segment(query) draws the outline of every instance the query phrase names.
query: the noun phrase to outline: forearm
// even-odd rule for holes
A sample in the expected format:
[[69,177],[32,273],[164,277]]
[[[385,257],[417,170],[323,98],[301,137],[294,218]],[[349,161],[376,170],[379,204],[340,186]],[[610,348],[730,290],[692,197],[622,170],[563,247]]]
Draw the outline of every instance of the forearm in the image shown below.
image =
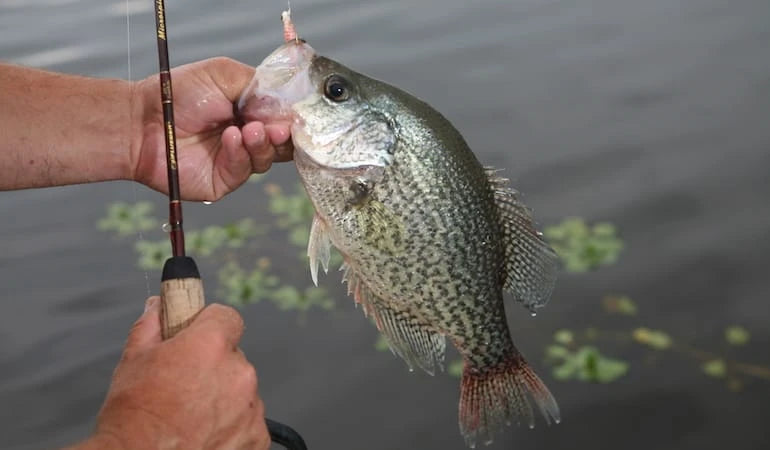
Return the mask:
[[122,80],[100,79],[54,73],[0,63],[0,190],[4,190],[52,186],[131,178],[130,148],[137,124],[132,124],[132,106],[131,83]]

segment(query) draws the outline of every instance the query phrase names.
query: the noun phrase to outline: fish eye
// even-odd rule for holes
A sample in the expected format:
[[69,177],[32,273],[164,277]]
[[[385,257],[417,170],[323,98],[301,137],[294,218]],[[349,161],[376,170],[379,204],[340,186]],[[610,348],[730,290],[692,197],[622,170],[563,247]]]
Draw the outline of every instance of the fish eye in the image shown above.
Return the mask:
[[343,102],[349,98],[349,90],[347,81],[338,75],[332,75],[326,80],[324,92],[326,97],[335,102]]

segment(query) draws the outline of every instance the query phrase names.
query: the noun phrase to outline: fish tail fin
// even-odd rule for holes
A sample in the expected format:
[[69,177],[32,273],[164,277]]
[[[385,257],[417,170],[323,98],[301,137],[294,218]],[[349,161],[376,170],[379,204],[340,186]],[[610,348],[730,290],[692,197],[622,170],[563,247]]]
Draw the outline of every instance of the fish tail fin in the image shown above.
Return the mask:
[[491,368],[479,369],[471,365],[466,361],[462,377],[459,410],[459,420],[460,430],[470,448],[474,448],[477,441],[481,441],[487,444],[492,442],[493,434],[504,424],[509,425],[514,421],[520,424],[522,420],[526,421],[530,428],[534,427],[534,413],[528,397],[532,398],[548,424],[560,421],[559,408],[553,396],[545,385],[529,366],[522,356],[516,355]]

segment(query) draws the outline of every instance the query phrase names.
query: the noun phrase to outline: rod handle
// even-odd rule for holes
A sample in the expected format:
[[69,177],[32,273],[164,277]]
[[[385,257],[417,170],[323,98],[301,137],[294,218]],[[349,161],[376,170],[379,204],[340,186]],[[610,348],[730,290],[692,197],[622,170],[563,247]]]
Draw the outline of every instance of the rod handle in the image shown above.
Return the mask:
[[172,337],[189,325],[198,313],[205,305],[203,285],[196,265],[193,259],[189,257],[172,257],[165,262],[161,284],[161,318],[162,336],[164,340]]

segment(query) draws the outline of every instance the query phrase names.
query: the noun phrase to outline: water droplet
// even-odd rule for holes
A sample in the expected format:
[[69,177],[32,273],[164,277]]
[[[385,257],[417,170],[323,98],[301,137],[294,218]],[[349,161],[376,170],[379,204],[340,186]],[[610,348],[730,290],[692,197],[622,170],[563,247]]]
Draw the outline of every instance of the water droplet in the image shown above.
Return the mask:
[[208,201],[203,201],[202,203],[205,205],[210,205],[214,202]]
[[171,231],[172,228],[170,224],[168,223],[164,223],[161,228],[162,228],[163,231],[167,233]]

